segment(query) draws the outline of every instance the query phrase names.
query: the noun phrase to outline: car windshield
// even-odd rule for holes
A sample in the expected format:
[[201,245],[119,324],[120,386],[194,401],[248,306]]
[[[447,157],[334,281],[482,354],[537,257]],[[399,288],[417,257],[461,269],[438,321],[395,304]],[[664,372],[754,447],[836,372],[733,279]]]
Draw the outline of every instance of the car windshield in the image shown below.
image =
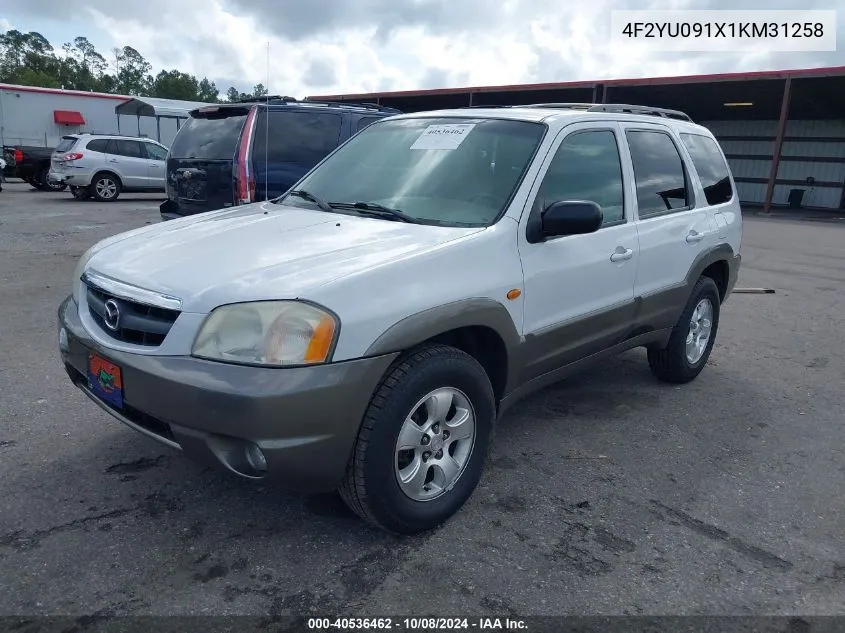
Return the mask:
[[330,206],[340,212],[369,214],[386,219],[402,219],[395,214],[379,212],[378,206],[401,212],[407,221],[458,226],[487,226],[497,221],[514,193],[547,129],[544,124],[512,120],[457,118],[430,118],[390,119],[370,125],[350,140],[295,186],[298,195],[288,195],[277,201],[284,205]]

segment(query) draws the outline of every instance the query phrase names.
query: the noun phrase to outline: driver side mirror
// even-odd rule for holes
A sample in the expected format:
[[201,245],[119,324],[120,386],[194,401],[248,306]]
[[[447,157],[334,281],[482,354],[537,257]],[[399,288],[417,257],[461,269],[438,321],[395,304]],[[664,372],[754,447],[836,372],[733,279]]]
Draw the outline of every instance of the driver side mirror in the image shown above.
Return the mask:
[[571,235],[586,234],[596,232],[601,226],[603,219],[603,213],[600,205],[591,201],[575,201],[570,200],[555,202],[546,207],[540,215],[539,229],[541,234],[539,242],[545,238]]

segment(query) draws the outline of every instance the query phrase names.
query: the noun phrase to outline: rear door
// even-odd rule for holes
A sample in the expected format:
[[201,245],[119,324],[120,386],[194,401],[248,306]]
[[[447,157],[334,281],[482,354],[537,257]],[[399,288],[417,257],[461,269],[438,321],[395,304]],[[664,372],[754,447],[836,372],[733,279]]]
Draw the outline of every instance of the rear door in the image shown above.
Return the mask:
[[678,293],[682,291],[687,275],[698,256],[710,247],[715,238],[715,223],[706,201],[696,195],[691,169],[686,160],[679,138],[667,127],[641,123],[624,123],[624,138],[628,147],[634,176],[634,197],[638,212],[637,226],[640,248],[635,295],[642,299],[640,316],[647,325],[656,329],[673,326],[677,315]]
[[287,191],[313,167],[338,146],[341,137],[342,115],[326,112],[289,109],[269,109],[261,108],[254,131],[252,161],[255,178],[255,200],[263,200],[278,197]]
[[148,185],[150,188],[163,191],[165,188],[165,175],[167,150],[161,146],[151,142],[145,141],[143,144],[148,160]]
[[235,200],[234,166],[242,132],[250,111],[250,106],[210,106],[194,112],[177,134],[170,148],[166,162],[166,182],[169,199],[162,208],[162,212],[182,216],[234,206]]

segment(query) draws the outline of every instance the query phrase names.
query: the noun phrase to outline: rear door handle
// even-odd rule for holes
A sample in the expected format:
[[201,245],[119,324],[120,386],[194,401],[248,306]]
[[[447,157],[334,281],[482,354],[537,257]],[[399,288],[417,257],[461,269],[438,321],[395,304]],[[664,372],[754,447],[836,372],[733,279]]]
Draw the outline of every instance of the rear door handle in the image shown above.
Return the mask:
[[616,262],[628,260],[633,257],[633,250],[622,247],[617,247],[617,249],[610,257],[610,262]]
[[119,161],[117,159],[111,158],[113,159],[109,159],[108,162],[114,163],[118,163]]
[[686,237],[686,243],[694,243],[699,242],[704,239],[704,235],[692,229]]

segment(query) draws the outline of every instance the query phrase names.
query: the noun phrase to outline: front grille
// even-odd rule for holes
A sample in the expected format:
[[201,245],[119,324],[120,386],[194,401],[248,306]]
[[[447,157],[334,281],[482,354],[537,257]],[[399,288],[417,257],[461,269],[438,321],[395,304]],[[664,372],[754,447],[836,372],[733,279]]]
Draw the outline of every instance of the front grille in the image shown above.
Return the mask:
[[[146,346],[157,346],[162,343],[180,313],[180,311],[150,306],[111,295],[96,288],[87,286],[87,301],[91,317],[106,334],[119,341]],[[116,328],[110,327],[111,319],[107,323],[107,302],[114,302],[119,314]]]

